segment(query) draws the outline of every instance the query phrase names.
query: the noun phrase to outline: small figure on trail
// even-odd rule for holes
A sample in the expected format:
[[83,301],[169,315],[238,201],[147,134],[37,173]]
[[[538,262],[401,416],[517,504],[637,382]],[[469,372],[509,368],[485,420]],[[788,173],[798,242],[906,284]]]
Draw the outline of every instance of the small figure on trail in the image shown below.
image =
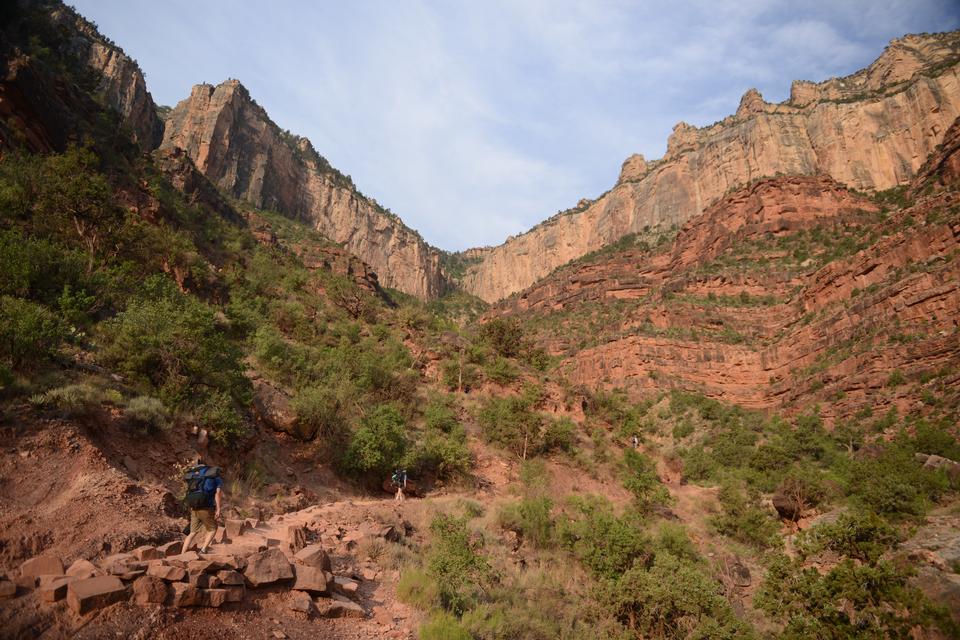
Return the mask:
[[635,433],[632,438],[632,445],[634,449],[638,448],[640,443],[639,438]]
[[407,485],[407,472],[404,468],[400,470],[395,470],[391,478],[393,486],[397,487],[397,493],[396,491],[395,501],[399,502],[403,502],[405,498],[404,491]]
[[[217,520],[221,519],[223,481],[218,467],[207,466],[200,457],[196,455],[193,466],[183,475],[188,487],[184,503],[190,508],[190,531],[183,543],[182,551],[187,552],[196,540],[199,545],[199,552],[207,553],[217,531]],[[208,534],[200,545],[198,538],[204,533]]]

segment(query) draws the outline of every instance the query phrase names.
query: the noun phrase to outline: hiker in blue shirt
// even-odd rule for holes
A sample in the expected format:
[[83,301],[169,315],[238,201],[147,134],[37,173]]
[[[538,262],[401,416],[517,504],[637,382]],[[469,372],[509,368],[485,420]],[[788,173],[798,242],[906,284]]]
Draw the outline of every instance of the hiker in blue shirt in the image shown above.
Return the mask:
[[186,472],[184,479],[187,484],[186,504],[190,509],[190,531],[183,543],[182,552],[188,551],[197,537],[203,533],[208,533],[207,537],[199,547],[199,553],[207,553],[218,528],[217,521],[221,519],[223,481],[218,467],[209,467],[197,456],[193,467]]

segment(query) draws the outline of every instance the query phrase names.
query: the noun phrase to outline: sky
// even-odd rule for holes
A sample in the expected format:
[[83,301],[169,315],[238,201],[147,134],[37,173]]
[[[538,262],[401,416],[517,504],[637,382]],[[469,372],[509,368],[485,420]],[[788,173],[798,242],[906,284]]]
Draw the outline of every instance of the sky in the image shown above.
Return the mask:
[[852,73],[872,62],[892,38],[911,33],[960,29],[960,4],[955,0],[785,0],[693,1],[445,0],[263,1],[214,0],[73,0],[73,5],[140,64],[155,102],[172,106],[189,95],[192,85],[238,78],[281,128],[307,137],[334,166],[352,177],[359,189],[393,211],[432,244],[447,250],[498,244],[586,197],[595,198],[615,184],[622,161],[635,152],[653,160],[663,155],[670,130],[680,120],[703,127],[734,112],[744,91],[754,86],[770,103],[787,99],[792,79],[820,80]]

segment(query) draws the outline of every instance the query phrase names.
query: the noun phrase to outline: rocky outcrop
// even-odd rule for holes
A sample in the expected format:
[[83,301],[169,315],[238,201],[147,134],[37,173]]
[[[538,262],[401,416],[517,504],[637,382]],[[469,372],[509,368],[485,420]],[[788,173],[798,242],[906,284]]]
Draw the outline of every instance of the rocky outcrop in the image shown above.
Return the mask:
[[156,105],[147,89],[143,74],[137,63],[118,46],[101,35],[94,26],[75,11],[59,2],[46,2],[42,0],[35,0],[36,6],[49,6],[53,24],[62,28],[70,34],[66,46],[70,53],[99,75],[96,91],[104,102],[120,114],[121,124],[129,130],[131,138],[146,150],[151,150],[160,144],[163,133],[163,125],[157,114]]
[[404,225],[400,219],[357,190],[349,177],[336,170],[316,152],[309,141],[283,132],[253,100],[246,89],[237,80],[229,80],[215,87],[207,84],[195,86],[190,97],[178,104],[167,117],[162,148],[182,148],[208,178],[226,192],[261,209],[274,210],[307,223],[370,265],[379,275],[381,284],[424,298],[436,297],[444,291],[445,284],[440,265],[440,252],[427,244],[418,234]]
[[795,82],[790,99],[780,104],[767,103],[753,88],[744,95],[736,114],[703,129],[682,122],[675,127],[663,158],[649,162],[635,156],[626,161],[616,186],[588,206],[560,214],[497,247],[479,251],[482,261],[469,267],[461,282],[466,290],[490,302],[526,288],[561,265],[629,234],[653,230],[665,232],[697,215],[729,191],[764,176],[826,174],[841,183],[862,190],[885,189],[908,182],[939,143],[949,126],[960,112],[960,33],[909,36],[893,41],[871,66],[853,75],[817,83]]

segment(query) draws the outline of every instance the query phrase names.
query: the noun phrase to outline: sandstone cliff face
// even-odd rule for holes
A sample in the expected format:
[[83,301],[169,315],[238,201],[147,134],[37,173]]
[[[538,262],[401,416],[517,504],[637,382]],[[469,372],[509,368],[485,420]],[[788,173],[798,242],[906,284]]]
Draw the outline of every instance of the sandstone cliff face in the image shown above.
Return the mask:
[[[54,24],[64,27],[70,34],[68,46],[72,54],[101,76],[97,89],[103,100],[120,114],[122,124],[129,129],[133,140],[146,150],[153,150],[162,140],[163,125],[158,117],[152,97],[147,90],[143,75],[138,65],[117,46],[100,35],[95,27],[72,9],[58,2],[52,4],[51,15]],[[45,3],[35,2],[39,6]]]
[[625,161],[618,184],[587,207],[556,216],[498,247],[474,251],[483,260],[469,269],[461,282],[466,290],[490,302],[522,290],[566,262],[606,245],[629,233],[643,232],[645,228],[667,230],[697,215],[730,190],[764,176],[825,174],[856,189],[886,189],[910,180],[960,112],[960,31],[947,34],[909,36],[892,42],[876,62],[857,74],[816,84],[802,81],[794,84],[791,99],[781,104],[767,104],[756,90],[747,91],[736,114],[702,130],[682,122],[675,127],[664,158],[648,162],[636,155]]
[[381,283],[422,298],[436,297],[444,291],[445,282],[440,265],[440,253],[394,216],[358,192],[350,179],[334,169],[313,148],[308,140],[295,137],[281,131],[238,81],[230,80],[215,87],[208,85],[195,85],[190,97],[178,104],[167,117],[162,148],[182,148],[208,178],[228,193],[259,208],[274,210],[308,223],[367,263],[379,274]]
[[[912,187],[917,202],[890,215],[874,202],[846,189],[827,177],[784,177],[765,180],[732,193],[683,226],[671,246],[657,250],[633,249],[569,265],[492,310],[494,314],[520,317],[536,343],[562,358],[561,370],[571,383],[655,392],[673,388],[693,390],[743,406],[799,410],[816,402],[827,420],[850,417],[865,406],[880,412],[894,407],[902,413],[922,407],[925,390],[960,384],[960,213],[956,156],[960,154],[960,119]],[[905,384],[890,385],[893,370],[902,374]]]

